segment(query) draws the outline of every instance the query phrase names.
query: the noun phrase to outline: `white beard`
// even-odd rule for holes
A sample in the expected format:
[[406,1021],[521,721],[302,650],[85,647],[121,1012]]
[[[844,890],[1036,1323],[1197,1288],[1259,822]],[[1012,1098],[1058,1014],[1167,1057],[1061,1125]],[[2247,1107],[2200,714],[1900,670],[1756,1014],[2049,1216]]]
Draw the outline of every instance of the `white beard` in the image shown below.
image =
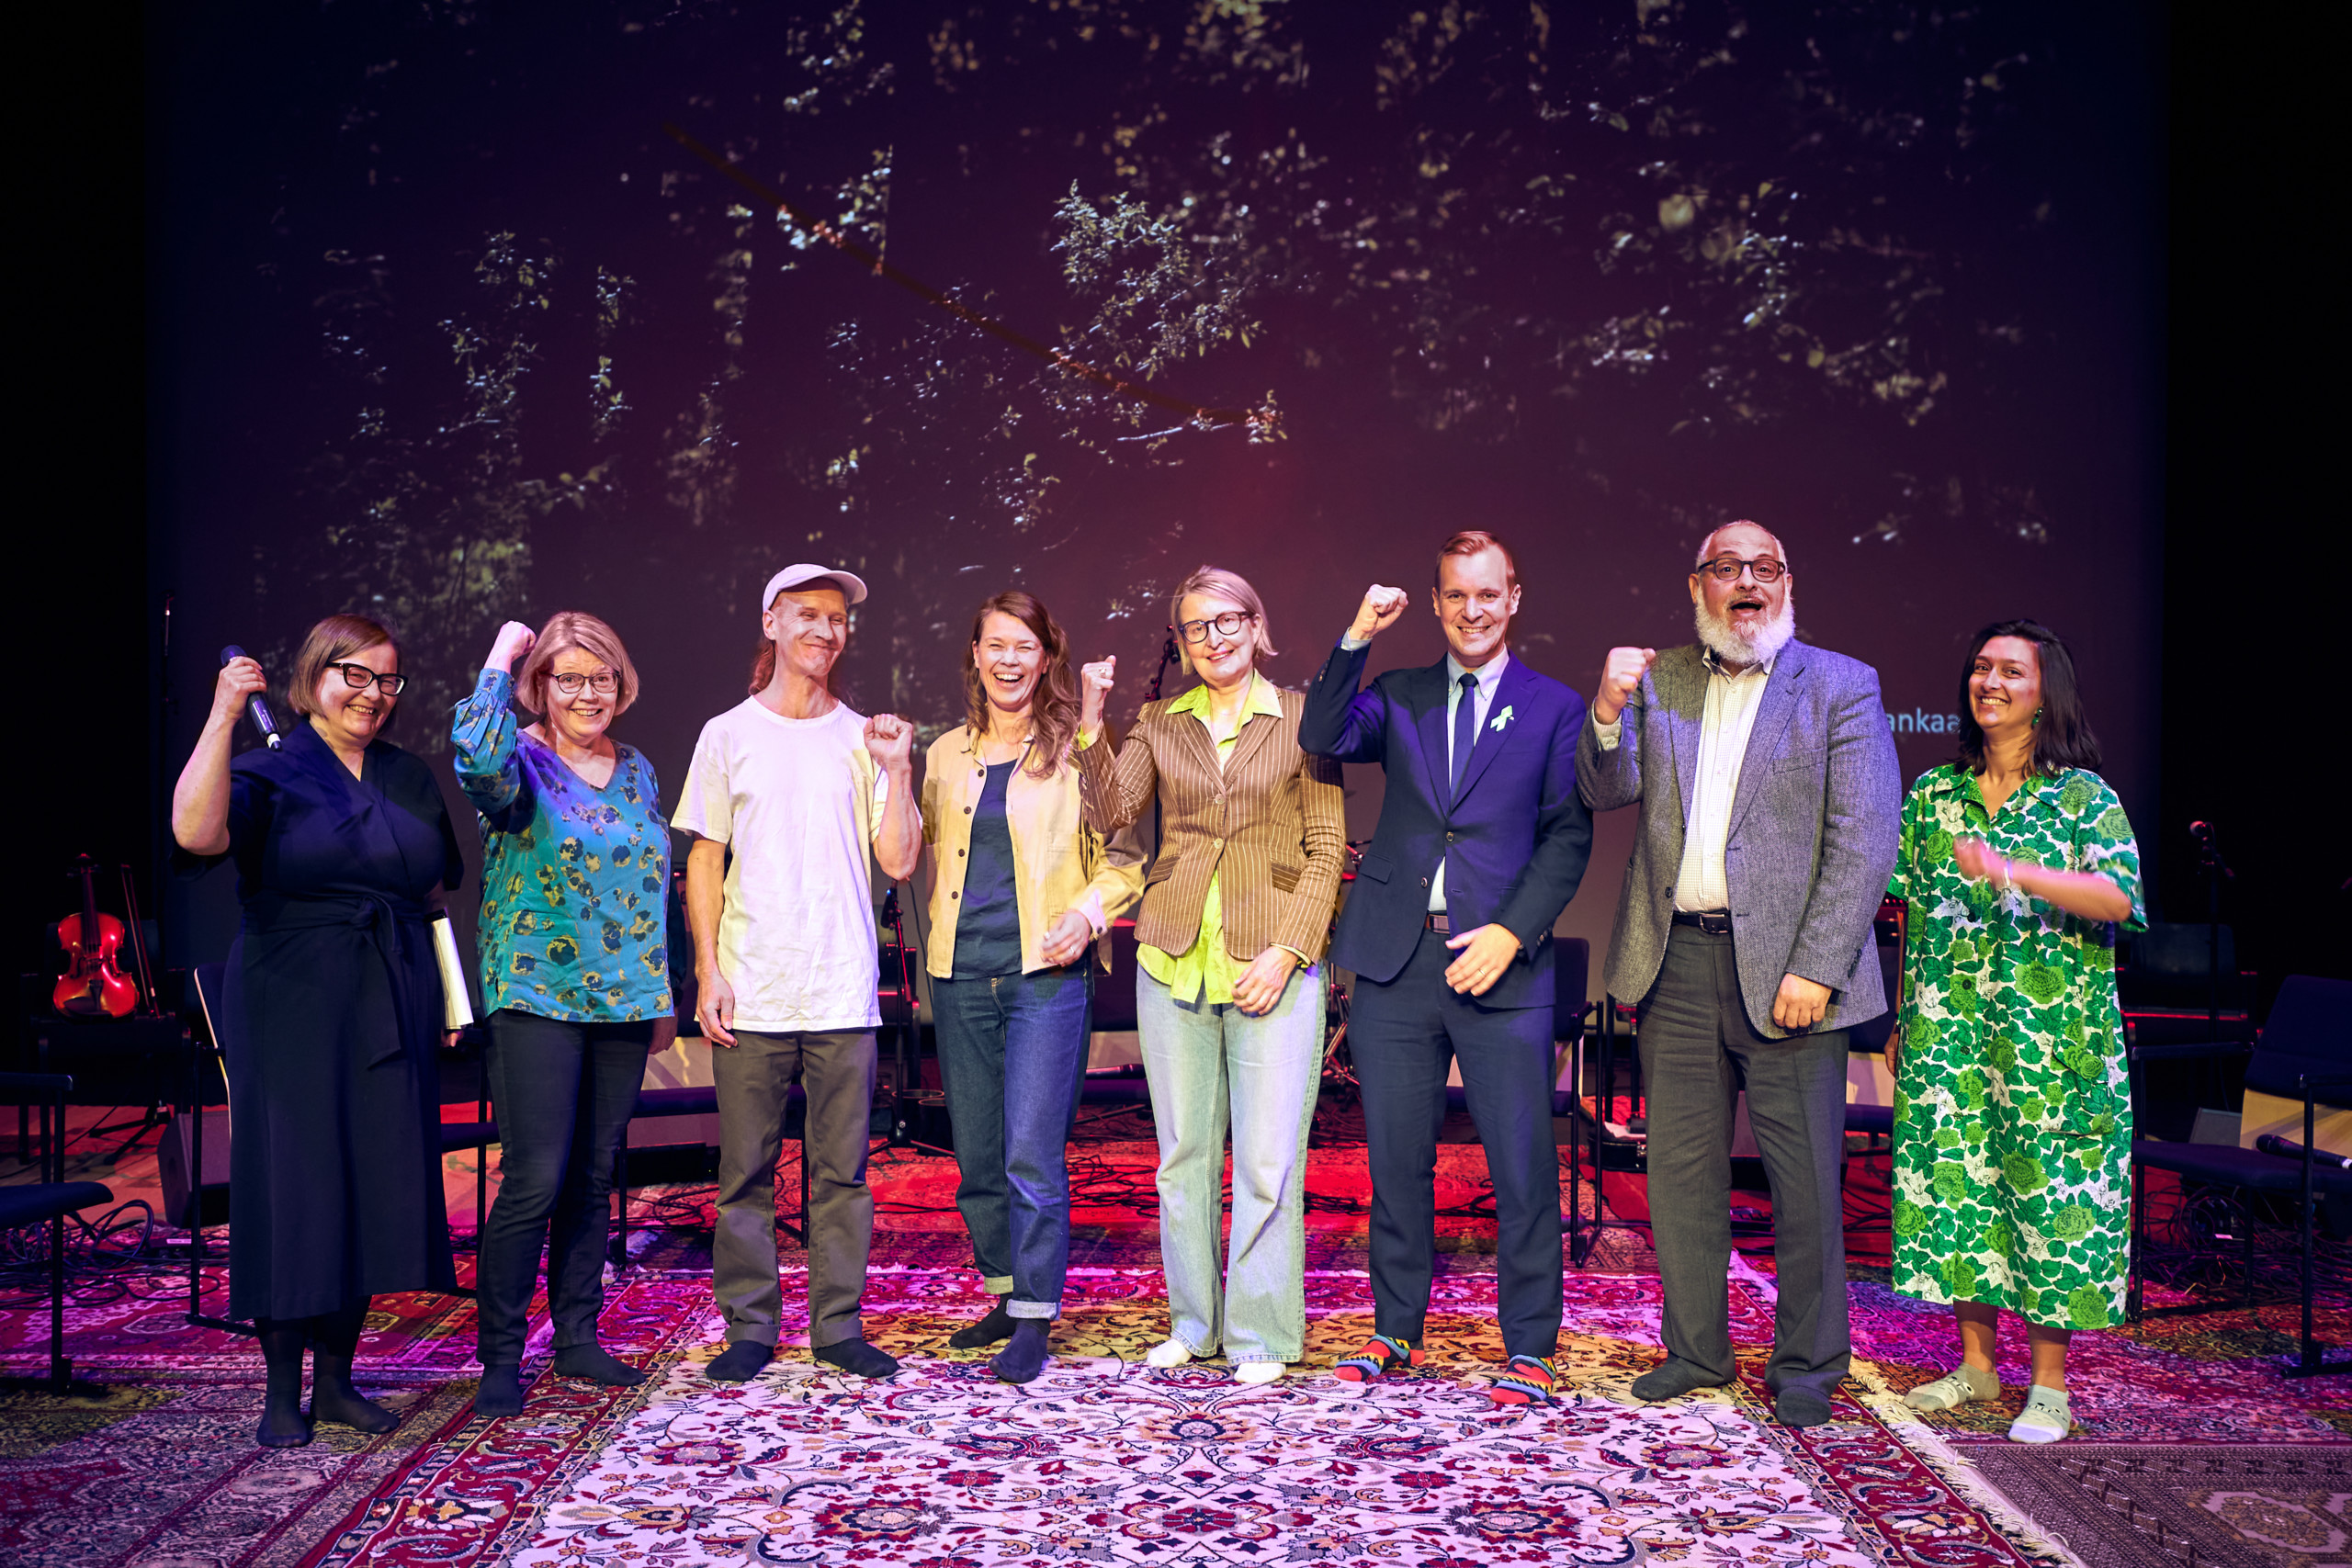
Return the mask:
[[1745,667],[1771,660],[1795,636],[1792,581],[1784,592],[1778,614],[1754,626],[1752,630],[1745,630],[1711,610],[1703,594],[1694,606],[1695,628],[1700,641],[1722,661]]

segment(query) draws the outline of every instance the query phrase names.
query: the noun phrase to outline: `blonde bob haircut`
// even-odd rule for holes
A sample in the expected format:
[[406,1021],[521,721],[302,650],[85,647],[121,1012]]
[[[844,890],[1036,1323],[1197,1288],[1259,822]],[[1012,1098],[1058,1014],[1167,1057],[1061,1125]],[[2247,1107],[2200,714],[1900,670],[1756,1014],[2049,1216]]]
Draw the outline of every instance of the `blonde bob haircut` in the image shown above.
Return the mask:
[[1270,623],[1261,597],[1248,581],[1234,571],[1204,564],[1182,580],[1171,594],[1170,629],[1175,637],[1181,665],[1185,675],[1196,674],[1187,643],[1180,632],[1184,599],[1197,593],[1213,594],[1238,605],[1250,616],[1256,626],[1256,658],[1272,657],[1278,651],[1272,637]]
[[312,626],[296,654],[288,697],[288,706],[306,718],[319,712],[316,694],[327,665],[346,660],[352,654],[379,646],[390,645],[398,660],[399,641],[384,626],[366,616],[345,614],[327,616]]
[[639,693],[639,678],[618,635],[603,619],[584,612],[562,611],[552,615],[540,630],[516,680],[516,696],[528,710],[543,714],[548,710],[548,689],[553,660],[564,651],[578,650],[609,667],[619,679],[613,711],[616,718],[631,705]]

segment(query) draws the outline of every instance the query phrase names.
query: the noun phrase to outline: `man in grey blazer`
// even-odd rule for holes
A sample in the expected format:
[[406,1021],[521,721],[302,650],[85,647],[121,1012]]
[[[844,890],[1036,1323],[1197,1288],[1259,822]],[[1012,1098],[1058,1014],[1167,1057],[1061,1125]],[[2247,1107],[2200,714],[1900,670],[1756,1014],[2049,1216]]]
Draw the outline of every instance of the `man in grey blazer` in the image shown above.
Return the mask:
[[1871,925],[1896,853],[1902,783],[1875,671],[1857,660],[1793,641],[1792,577],[1779,540],[1754,522],[1719,527],[1702,545],[1689,583],[1700,644],[1668,650],[1613,649],[1578,743],[1577,777],[1584,800],[1597,811],[1642,803],[1640,836],[1621,893],[1606,976],[1612,996],[1637,1000],[1647,1106],[1648,1193],[1663,1291],[1665,1361],[1632,1383],[1635,1396],[1655,1401],[1731,1382],[1736,1371],[1727,1319],[1729,1148],[1735,1092],[1742,1087],[1772,1192],[1778,1300],[1774,1349],[1765,1376],[1784,1425],[1821,1424],[1850,1360],[1840,1193],[1848,1029],[1886,1010]]

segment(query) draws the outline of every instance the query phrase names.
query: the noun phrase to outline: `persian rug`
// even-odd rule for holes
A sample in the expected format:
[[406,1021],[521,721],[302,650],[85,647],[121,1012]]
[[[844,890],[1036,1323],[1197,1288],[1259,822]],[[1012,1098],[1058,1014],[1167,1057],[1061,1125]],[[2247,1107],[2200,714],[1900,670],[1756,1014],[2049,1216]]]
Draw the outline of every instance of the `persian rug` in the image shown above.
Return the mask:
[[1988,1480],[2064,1540],[2086,1568],[2352,1568],[2352,1454],[2338,1447],[2064,1444],[2042,1449],[2016,1445],[1975,1455]]
[[[1482,1392],[1499,1355],[1491,1274],[1442,1276],[1428,1368],[1364,1389],[1322,1371],[1369,1329],[1367,1281],[1357,1272],[1310,1275],[1307,1364],[1276,1385],[1243,1387],[1216,1361],[1161,1371],[1139,1364],[1166,1325],[1156,1269],[1077,1270],[1046,1374],[1022,1388],[995,1382],[981,1353],[948,1350],[945,1337],[986,1306],[967,1271],[878,1269],[869,1280],[867,1334],[905,1363],[884,1383],[839,1376],[790,1351],[749,1385],[713,1385],[699,1370],[718,1346],[705,1279],[677,1277],[689,1348],[622,1409],[576,1411],[569,1385],[508,1421],[459,1424],[446,1432],[313,1560],[324,1568],[390,1562],[464,1568],[478,1564],[891,1563],[944,1568],[1017,1562],[1243,1563],[1359,1561],[1450,1568],[1495,1563],[1803,1562],[1977,1568],[2064,1561],[1856,1400],[1842,1401],[1832,1424],[1801,1432],[1777,1427],[1753,1379],[1666,1406],[1634,1404],[1623,1384],[1652,1362],[1658,1308],[1655,1280],[1574,1275],[1562,1358],[1572,1390],[1558,1409],[1498,1411]],[[1735,1333],[1754,1361],[1770,1337],[1770,1282],[1749,1273],[1735,1288]]]

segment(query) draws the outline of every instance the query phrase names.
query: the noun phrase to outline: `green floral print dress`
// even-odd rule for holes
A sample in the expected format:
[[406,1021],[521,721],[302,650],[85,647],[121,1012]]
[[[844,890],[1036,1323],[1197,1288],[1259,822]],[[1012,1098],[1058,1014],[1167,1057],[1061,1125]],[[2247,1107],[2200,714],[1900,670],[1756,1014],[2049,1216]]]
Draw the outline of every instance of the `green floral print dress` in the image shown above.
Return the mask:
[[508,1008],[540,1017],[581,1022],[641,1021],[673,1013],[667,937],[669,837],[652,767],[636,749],[619,744],[615,770],[603,789],[592,785],[548,747],[518,731],[511,704],[514,685],[505,671],[484,671],[473,694],[456,709],[452,730],[458,784],[481,815],[485,860],[478,940],[486,1013]]
[[1894,1287],[1934,1303],[1971,1301],[2008,1308],[2036,1325],[2096,1330],[2122,1320],[2129,1245],[2131,1120],[2127,1067],[2113,971],[2114,928],[1960,874],[1955,840],[1973,835],[2009,860],[2110,877],[2131,898],[2130,930],[2144,929],[2139,861],[2132,827],[2116,795],[2098,775],[2079,769],[2027,780],[1989,817],[1974,777],[1947,764],[1921,776],[1905,797],[1898,858],[1888,891],[1909,905],[1894,1141]]

